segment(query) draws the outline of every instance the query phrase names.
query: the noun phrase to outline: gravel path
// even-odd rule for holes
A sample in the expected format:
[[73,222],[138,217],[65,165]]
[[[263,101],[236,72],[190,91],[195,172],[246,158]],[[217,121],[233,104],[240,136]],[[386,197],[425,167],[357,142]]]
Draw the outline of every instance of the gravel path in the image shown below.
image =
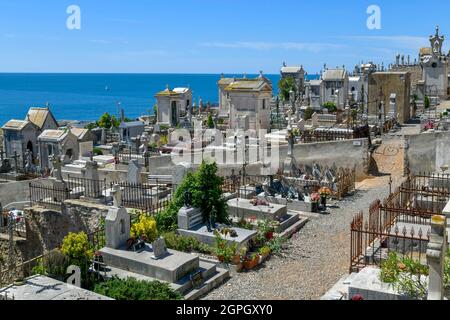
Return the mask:
[[215,290],[210,293],[203,299],[232,300],[248,299],[252,300],[263,299],[284,299],[303,300],[318,299],[324,294],[344,275],[348,273],[350,246],[350,223],[355,214],[362,210],[367,213],[370,204],[376,199],[383,199],[387,196],[389,191],[388,182],[389,178],[385,176],[376,178],[380,179],[374,188],[373,184],[368,191],[364,186],[354,195],[336,203],[336,206],[328,210],[329,214],[313,216],[303,229],[287,243],[287,248],[281,257],[273,257],[257,270],[238,274],[234,273],[231,279]]

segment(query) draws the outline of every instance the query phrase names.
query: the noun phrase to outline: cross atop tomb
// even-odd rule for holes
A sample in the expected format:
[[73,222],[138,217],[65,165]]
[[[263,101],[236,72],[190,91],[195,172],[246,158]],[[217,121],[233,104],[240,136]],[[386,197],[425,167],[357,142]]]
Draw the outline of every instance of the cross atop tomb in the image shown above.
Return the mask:
[[436,33],[434,36],[430,36],[430,42],[433,53],[433,54],[438,56],[442,55],[442,48],[445,37],[439,35],[439,26],[437,26],[436,29]]

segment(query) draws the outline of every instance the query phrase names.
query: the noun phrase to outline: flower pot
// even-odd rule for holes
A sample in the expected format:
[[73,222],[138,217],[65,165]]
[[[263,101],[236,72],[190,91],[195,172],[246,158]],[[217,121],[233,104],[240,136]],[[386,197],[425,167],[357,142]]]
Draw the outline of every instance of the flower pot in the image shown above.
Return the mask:
[[217,257],[219,261],[219,262],[223,263],[225,259],[225,257],[223,256],[217,256]]
[[318,213],[319,211],[319,206],[318,202],[312,202],[311,206],[312,208],[312,212],[314,213]]
[[243,271],[244,267],[244,263],[241,262],[235,266],[236,273],[237,272],[239,273]]
[[321,196],[321,204],[323,209],[326,209],[327,205],[327,197],[325,196]]
[[250,270],[254,268],[254,264],[253,260],[245,260],[244,263],[244,267],[246,270]]
[[272,240],[274,236],[274,232],[273,231],[271,232],[267,232],[265,236],[267,240]]
[[237,265],[241,263],[241,259],[240,255],[236,255],[234,256],[233,256],[232,260],[232,264],[235,265]]

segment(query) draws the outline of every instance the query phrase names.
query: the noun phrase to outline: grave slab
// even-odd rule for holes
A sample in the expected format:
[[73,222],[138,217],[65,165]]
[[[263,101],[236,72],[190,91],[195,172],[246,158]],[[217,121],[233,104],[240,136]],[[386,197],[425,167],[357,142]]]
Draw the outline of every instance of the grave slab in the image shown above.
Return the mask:
[[232,199],[227,202],[230,216],[235,217],[248,219],[254,217],[259,220],[271,219],[272,220],[279,220],[287,214],[287,207],[284,205],[273,204],[273,203],[268,206],[255,206],[249,202],[250,200],[238,198]]
[[193,255],[168,249],[165,256],[157,260],[153,259],[153,251],[150,244],[146,244],[144,250],[140,252],[127,251],[124,246],[120,249],[104,248],[100,250],[106,265],[128,271],[134,272],[164,281],[172,283],[176,282],[188,274],[198,269],[199,265],[199,257]]
[[[216,245],[216,240],[215,236],[213,232],[208,232],[207,226],[202,224],[194,227],[189,230],[183,229],[178,229],[179,234],[185,237],[192,237],[207,245],[214,246]],[[227,236],[221,235],[223,239],[227,240],[228,244],[237,243],[239,247],[247,246],[249,241],[256,236],[257,232],[256,231],[238,228],[229,228],[236,231],[238,236],[233,238],[228,235]]]

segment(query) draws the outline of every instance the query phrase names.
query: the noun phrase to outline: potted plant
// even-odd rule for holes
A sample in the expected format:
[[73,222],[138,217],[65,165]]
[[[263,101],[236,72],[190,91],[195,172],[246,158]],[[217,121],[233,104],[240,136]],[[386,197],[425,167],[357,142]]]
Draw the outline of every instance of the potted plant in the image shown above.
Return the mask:
[[313,193],[312,193],[310,197],[311,197],[312,208],[312,212],[318,212],[319,210],[318,206],[319,206],[320,197],[319,193],[315,193],[317,192]]
[[259,261],[259,255],[256,253],[252,253],[254,254],[247,255],[245,260],[244,263],[244,268],[248,270],[251,270],[257,266]]
[[331,191],[328,187],[324,187],[320,189],[319,192],[321,200],[321,204],[324,209],[326,209],[327,205],[327,198],[331,195]]
[[266,246],[263,246],[263,247],[259,249],[259,254],[261,255],[262,259],[262,260],[266,260],[269,256],[271,251],[270,247]]

